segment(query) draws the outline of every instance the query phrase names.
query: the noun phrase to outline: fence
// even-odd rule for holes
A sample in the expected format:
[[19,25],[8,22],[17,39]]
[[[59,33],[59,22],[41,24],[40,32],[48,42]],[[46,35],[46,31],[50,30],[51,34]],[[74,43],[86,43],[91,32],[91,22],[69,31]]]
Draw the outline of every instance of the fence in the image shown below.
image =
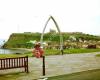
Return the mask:
[[25,72],[29,73],[28,72],[28,56],[24,56],[26,57],[22,57],[10,58],[3,58],[1,59],[0,57],[0,70],[10,69],[17,68],[25,68]]

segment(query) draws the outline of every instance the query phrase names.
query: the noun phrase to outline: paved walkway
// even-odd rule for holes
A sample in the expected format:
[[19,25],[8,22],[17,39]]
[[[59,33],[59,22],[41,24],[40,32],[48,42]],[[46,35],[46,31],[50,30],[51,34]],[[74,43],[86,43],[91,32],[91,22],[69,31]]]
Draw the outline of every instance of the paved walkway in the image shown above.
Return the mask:
[[[98,52],[96,53],[79,54],[72,54],[60,55],[50,56],[46,56],[46,77],[51,76],[53,76],[65,74],[69,74],[71,73],[83,71],[95,69],[100,69],[100,57],[97,57],[94,55],[99,54],[100,54],[100,52]],[[10,75],[8,78],[11,77],[11,80],[32,80],[38,78],[42,77],[42,58],[38,59],[34,57],[30,58],[29,59],[29,70],[30,72],[28,74],[24,73],[20,73],[21,75],[22,76],[18,76],[16,79],[12,78],[14,77]],[[13,70],[13,71],[9,70],[4,72],[4,70],[2,74],[4,74],[8,72],[14,72],[18,72],[18,70],[16,71],[15,71],[16,69]],[[23,70],[21,69],[19,70],[19,71]],[[9,79],[4,79],[7,80]],[[0,73],[1,75],[1,71]]]

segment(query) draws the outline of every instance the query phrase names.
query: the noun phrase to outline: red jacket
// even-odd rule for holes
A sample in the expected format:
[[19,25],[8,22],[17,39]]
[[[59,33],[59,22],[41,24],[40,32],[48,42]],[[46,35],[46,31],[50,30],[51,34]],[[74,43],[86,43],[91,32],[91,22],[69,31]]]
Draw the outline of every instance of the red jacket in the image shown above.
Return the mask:
[[39,48],[34,48],[33,52],[33,56],[34,54],[37,58],[42,57],[44,52],[43,49]]

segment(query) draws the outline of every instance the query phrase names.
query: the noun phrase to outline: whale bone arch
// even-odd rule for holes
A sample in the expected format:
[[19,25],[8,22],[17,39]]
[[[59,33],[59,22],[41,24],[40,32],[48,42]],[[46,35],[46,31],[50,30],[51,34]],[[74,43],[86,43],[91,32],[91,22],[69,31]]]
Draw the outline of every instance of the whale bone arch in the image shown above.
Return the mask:
[[40,41],[41,43],[42,48],[43,46],[43,38],[45,30],[49,21],[52,20],[54,23],[60,35],[60,49],[62,53],[63,49],[63,38],[59,27],[55,19],[51,16],[50,16],[46,22],[44,27],[43,30]]

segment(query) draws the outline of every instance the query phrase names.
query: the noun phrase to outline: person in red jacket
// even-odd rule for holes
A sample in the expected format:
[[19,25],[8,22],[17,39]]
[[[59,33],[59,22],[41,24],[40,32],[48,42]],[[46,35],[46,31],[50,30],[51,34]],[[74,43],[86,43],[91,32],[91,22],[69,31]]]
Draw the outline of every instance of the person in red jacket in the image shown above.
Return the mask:
[[33,50],[33,56],[34,54],[36,58],[41,58],[42,57],[44,52],[42,48],[40,47],[40,43],[36,43]]

